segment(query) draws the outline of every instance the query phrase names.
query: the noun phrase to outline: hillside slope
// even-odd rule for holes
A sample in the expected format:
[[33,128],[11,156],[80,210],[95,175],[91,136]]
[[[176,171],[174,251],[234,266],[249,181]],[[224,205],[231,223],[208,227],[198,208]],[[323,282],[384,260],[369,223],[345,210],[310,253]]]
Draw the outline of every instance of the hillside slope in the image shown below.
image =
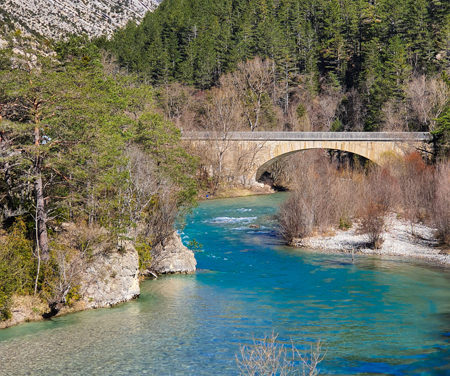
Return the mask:
[[75,34],[86,33],[91,37],[103,35],[109,35],[118,28],[123,26],[130,20],[141,20],[148,11],[153,11],[158,5],[158,0],[32,0],[28,1],[18,0],[1,0],[0,23],[8,23],[19,29],[35,34],[36,33],[48,38],[58,39],[67,34]]

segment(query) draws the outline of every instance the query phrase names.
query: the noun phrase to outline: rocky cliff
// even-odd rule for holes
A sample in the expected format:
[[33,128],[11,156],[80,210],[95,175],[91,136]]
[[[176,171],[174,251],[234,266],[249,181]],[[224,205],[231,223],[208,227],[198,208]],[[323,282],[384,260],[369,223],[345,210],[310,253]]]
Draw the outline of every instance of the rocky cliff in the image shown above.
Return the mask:
[[148,11],[153,11],[158,5],[158,0],[30,0],[26,1],[20,0],[0,0],[0,23],[9,23],[15,28],[32,33],[36,33],[48,38],[58,39],[68,34],[81,34],[85,33],[91,37],[103,35],[109,35],[115,30],[123,26],[130,20],[140,21]]

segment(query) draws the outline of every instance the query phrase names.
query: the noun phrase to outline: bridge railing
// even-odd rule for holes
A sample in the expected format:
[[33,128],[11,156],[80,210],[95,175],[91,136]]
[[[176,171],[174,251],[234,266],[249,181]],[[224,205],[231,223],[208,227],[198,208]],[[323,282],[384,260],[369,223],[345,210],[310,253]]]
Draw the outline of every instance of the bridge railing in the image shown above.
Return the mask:
[[182,132],[182,138],[186,140],[211,140],[209,139],[222,140],[249,141],[294,141],[298,140],[307,141],[373,141],[377,142],[386,141],[402,142],[423,141],[429,141],[431,137],[430,133],[426,132],[264,132],[228,132],[226,133],[201,131],[203,132]]

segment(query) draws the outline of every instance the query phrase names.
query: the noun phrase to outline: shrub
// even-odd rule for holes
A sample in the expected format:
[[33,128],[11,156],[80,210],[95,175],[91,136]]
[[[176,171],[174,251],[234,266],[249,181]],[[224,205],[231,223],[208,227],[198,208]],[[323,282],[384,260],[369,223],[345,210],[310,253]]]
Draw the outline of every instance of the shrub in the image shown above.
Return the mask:
[[437,229],[437,237],[442,243],[448,246],[450,245],[450,163],[440,165],[436,175],[435,184],[436,188],[433,212],[433,220],[434,224]]
[[150,267],[152,259],[151,253],[152,247],[149,243],[150,242],[140,239],[136,242],[135,246],[138,254],[139,260],[139,270],[142,271],[146,270]]
[[254,341],[253,346],[241,346],[239,354],[235,357],[241,375],[245,376],[270,375],[276,375],[285,376],[294,375],[315,376],[319,374],[318,366],[325,356],[321,352],[321,344],[319,340],[314,346],[311,346],[310,352],[306,355],[302,355],[300,351],[293,345],[289,348],[281,344],[277,343],[278,336],[274,333],[269,337],[265,337],[260,341]]
[[280,233],[289,243],[295,238],[302,238],[310,235],[314,231],[324,232],[333,227],[340,225],[345,228],[351,227],[351,219],[356,204],[355,194],[358,189],[357,185],[347,173],[338,172],[318,155],[317,159],[309,158],[306,164],[297,163],[298,167],[297,172],[290,170],[294,176],[294,189],[287,201],[282,205],[278,216]]
[[[432,183],[433,179],[433,172],[431,167],[426,165],[418,153],[411,153],[405,157],[400,166],[394,166],[397,170],[398,180],[401,193],[401,201],[402,207],[407,219],[410,221],[411,225],[419,221],[424,221],[429,213],[432,205],[434,192],[434,187]],[[411,231],[414,233],[413,226]]]
[[33,254],[32,242],[26,238],[26,226],[22,219],[18,219],[14,224],[9,232],[0,239],[0,320],[4,320],[10,317],[10,308],[11,298],[14,293],[24,294],[32,292],[34,273],[35,275],[35,264]]
[[437,235],[440,241],[446,244],[450,242],[450,166],[448,162],[437,167],[426,165],[418,153],[411,153],[404,157],[389,160],[382,166],[372,166],[364,172],[346,170],[340,171],[332,167],[322,158],[306,158],[302,163],[292,159],[292,165],[288,165],[288,172],[293,175],[293,191],[288,199],[281,207],[278,218],[281,235],[290,243],[292,239],[308,236],[314,231],[325,232],[331,227],[349,228],[356,217],[361,219],[360,233],[366,234],[371,247],[377,248],[381,246],[385,215],[392,210],[398,210],[409,222],[414,235],[414,224],[420,221],[433,224],[437,229]]
[[351,228],[352,227],[352,223],[351,219],[345,216],[341,216],[339,220],[339,229],[343,230],[347,230]]
[[380,204],[370,202],[367,206],[365,210],[362,215],[361,220],[360,226],[358,232],[364,234],[368,237],[368,242],[370,247],[374,249],[379,249],[383,243],[383,239],[382,234],[384,230],[386,212],[384,207]]
[[80,282],[80,277],[82,272],[85,268],[86,262],[86,255],[62,241],[57,241],[61,239],[57,239],[51,243],[50,259],[43,264],[42,273],[41,296],[45,298],[51,307],[55,307],[67,303],[67,296],[71,293],[75,294],[72,297],[76,296],[76,290]]
[[71,288],[67,294],[66,299],[66,304],[70,306],[74,304],[75,302],[79,301],[82,297],[80,294],[80,287],[77,285]]
[[314,221],[314,214],[313,209],[310,204],[304,199],[299,191],[295,191],[282,205],[278,214],[279,230],[285,240],[290,243],[295,238],[302,238],[310,235],[313,229]]

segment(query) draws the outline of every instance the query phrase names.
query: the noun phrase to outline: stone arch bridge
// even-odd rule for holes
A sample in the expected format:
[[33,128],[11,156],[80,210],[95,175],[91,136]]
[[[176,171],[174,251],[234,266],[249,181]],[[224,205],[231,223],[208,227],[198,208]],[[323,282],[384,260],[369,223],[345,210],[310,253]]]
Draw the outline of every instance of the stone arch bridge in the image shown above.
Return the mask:
[[182,138],[189,141],[197,146],[211,146],[223,152],[223,169],[229,168],[237,159],[239,153],[243,154],[247,150],[251,150],[255,154],[250,159],[246,174],[251,181],[258,181],[261,176],[273,162],[290,154],[309,149],[326,149],[339,150],[356,154],[364,157],[378,164],[382,164],[387,155],[403,155],[414,150],[425,150],[429,149],[430,134],[425,132],[229,132],[225,133],[211,132],[184,132]]

